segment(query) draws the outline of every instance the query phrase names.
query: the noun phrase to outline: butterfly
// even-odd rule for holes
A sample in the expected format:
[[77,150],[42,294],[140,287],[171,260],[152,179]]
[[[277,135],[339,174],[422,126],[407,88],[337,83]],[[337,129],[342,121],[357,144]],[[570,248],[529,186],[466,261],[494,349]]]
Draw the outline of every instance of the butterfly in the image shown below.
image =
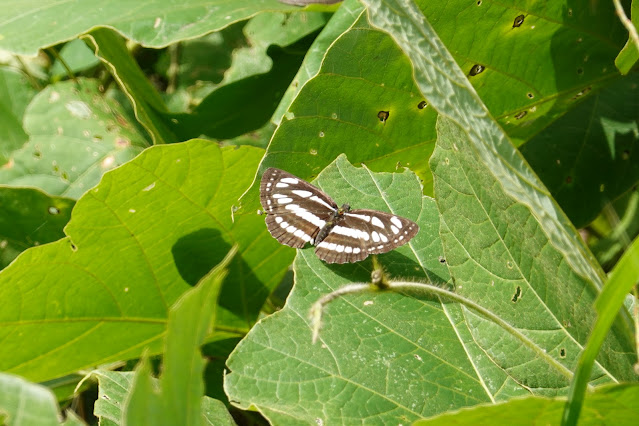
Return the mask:
[[267,227],[272,236],[281,243],[296,248],[302,248],[308,243],[316,247],[315,252],[320,259],[328,263],[348,263],[361,261],[370,255],[388,252],[406,243],[416,235],[420,227],[411,220],[392,214],[375,210],[363,209],[352,210],[348,203],[339,207],[332,198],[315,186],[281,169],[269,168],[263,174],[260,186],[260,200],[265,214]]

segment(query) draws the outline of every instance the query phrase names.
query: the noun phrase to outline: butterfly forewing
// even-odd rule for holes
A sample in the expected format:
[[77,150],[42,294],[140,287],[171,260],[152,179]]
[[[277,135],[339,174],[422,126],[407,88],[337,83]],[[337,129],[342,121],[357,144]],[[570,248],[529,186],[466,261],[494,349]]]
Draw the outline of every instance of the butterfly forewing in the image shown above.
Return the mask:
[[309,183],[285,171],[274,168],[268,168],[262,176],[260,187],[260,199],[262,206],[267,214],[266,221],[269,231],[280,243],[297,248],[303,247],[307,242],[311,242],[338,208],[334,201],[325,193]]
[[374,210],[360,209],[346,212],[338,219],[326,238],[317,245],[316,252],[319,258],[329,263],[348,263],[362,260],[371,254],[378,254],[390,251],[406,243],[417,234],[419,228],[416,223],[408,219],[391,214]]
[[274,168],[268,168],[262,178],[260,188],[260,201],[267,215],[266,222],[269,231],[280,243],[301,249],[308,242],[317,246],[316,253],[319,258],[329,263],[344,263],[361,261],[371,254],[385,253],[408,242],[420,230],[415,222],[395,215],[374,210],[351,210],[347,204],[340,208],[324,191],[285,171]]

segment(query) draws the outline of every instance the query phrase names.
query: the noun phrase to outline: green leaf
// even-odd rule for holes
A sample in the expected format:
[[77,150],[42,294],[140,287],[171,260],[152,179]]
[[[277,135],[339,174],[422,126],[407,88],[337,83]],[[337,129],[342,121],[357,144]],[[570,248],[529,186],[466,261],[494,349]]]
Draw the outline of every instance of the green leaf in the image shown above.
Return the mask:
[[[559,424],[561,417],[561,411],[564,404],[565,398],[550,398],[530,397],[522,399],[516,399],[508,402],[464,409],[454,413],[448,413],[429,419],[415,422],[413,426],[460,425],[486,426],[498,424],[515,424],[522,425]],[[583,414],[579,421],[579,425],[621,424],[633,424],[639,414],[636,402],[639,397],[639,386],[634,384],[599,387],[595,392],[588,394]]]
[[[562,394],[568,386],[579,355],[585,344],[596,316],[591,307],[598,293],[591,283],[579,276],[548,236],[548,232],[522,202],[502,191],[498,181],[470,146],[467,134],[449,122],[441,122],[438,147],[431,161],[435,175],[435,188],[442,221],[442,238],[450,270],[457,286],[457,292],[497,314],[517,331],[502,329],[470,312],[465,312],[464,316],[473,336],[489,357],[515,379],[542,395]],[[600,383],[615,380],[626,380],[632,377],[632,363],[625,331],[619,324],[607,340],[606,348],[590,378]],[[531,193],[534,188],[521,185],[521,193]]]
[[20,377],[4,373],[0,373],[0,420],[2,413],[6,413],[8,424],[26,426],[36,426],[59,425],[58,416],[58,408],[56,400],[52,392],[45,387],[27,381]]
[[12,152],[20,147],[26,142],[28,137],[22,126],[24,111],[28,104],[35,94],[35,90],[28,83],[25,77],[16,72],[5,68],[1,68],[0,74],[0,164],[5,164],[9,159]]
[[[213,92],[209,95],[189,114],[175,115],[174,120],[178,123],[174,130],[182,137],[187,138],[203,134],[220,139],[229,139],[264,126],[272,116],[274,110],[298,69],[314,33],[324,25],[328,18],[327,14],[298,12],[288,15],[281,13],[263,13],[251,18],[243,29],[245,36],[243,42],[247,45],[233,50],[233,62],[224,75],[224,79]],[[199,80],[195,87],[199,88],[203,85]],[[210,51],[205,59],[209,62]],[[210,68],[207,62],[206,67],[199,67],[206,69]],[[190,75],[185,80],[192,80]]]
[[219,88],[208,96],[189,114],[176,114],[172,116],[172,130],[181,138],[195,137],[202,134],[218,139],[229,139],[257,129],[267,123],[274,111],[282,95],[290,83],[303,59],[303,55],[292,49],[283,49],[277,46],[272,46],[268,50],[269,56],[273,63],[272,68],[268,72],[232,82]]
[[[264,226],[262,216],[252,215],[231,221],[232,205],[251,181],[263,150],[249,147],[220,149],[217,145],[202,140],[148,149],[131,162],[104,175],[100,184],[80,199],[74,209],[72,219],[64,230],[68,237],[57,242],[29,249],[0,274],[0,304],[5,307],[0,313],[0,335],[6,355],[0,359],[0,369],[38,380],[53,378],[96,364],[139,356],[144,346],[157,353],[165,329],[168,307],[225,256],[232,244],[238,243],[241,255],[234,260],[230,268],[233,280],[223,287],[216,327],[239,334],[251,326],[270,291],[279,283],[288,265],[276,259],[281,246],[272,238],[255,239],[258,230]],[[265,261],[264,253],[272,253],[273,259]]]
[[[603,274],[577,232],[535,175],[490,116],[462,73],[437,41],[437,37],[418,9],[405,2],[366,1],[374,23],[390,32],[414,63],[416,81],[434,108],[449,118],[441,127],[448,135],[441,138],[440,151],[431,160],[431,167],[436,168],[439,180],[435,191],[442,216],[442,238],[450,270],[460,293],[492,311],[501,313],[506,321],[522,332],[522,336],[510,335],[470,313],[465,315],[474,336],[494,362],[515,377],[527,377],[519,383],[528,384],[539,392],[557,393],[568,385],[569,372],[586,340],[595,318],[591,307],[602,285]],[[592,378],[622,380],[631,378],[632,348],[628,311],[623,311],[618,319],[599,359],[599,366]],[[530,359],[541,369],[537,376],[528,377],[530,370],[518,367]],[[520,349],[515,360],[512,350]]]
[[103,95],[96,80],[81,79],[52,84],[35,96],[25,112],[24,127],[30,138],[26,144],[12,153],[9,163],[0,169],[0,182],[7,185],[37,187],[50,194],[73,198],[77,198],[98,183],[103,173],[120,165],[137,155],[147,143],[144,137],[136,131],[135,127],[119,104]]
[[132,372],[109,371],[109,370],[100,369],[91,372],[90,376],[95,377],[98,381],[98,397],[95,403],[93,414],[98,417],[102,426],[112,426],[119,425],[122,418],[122,412],[136,373]]
[[[100,420],[100,425],[105,426],[115,426],[121,424],[122,410],[126,402],[129,390],[132,385],[135,374],[134,372],[115,372],[104,370],[96,370],[90,374],[97,378],[99,382],[98,392],[99,390],[98,398],[95,404],[94,413]],[[217,425],[235,425],[225,405],[220,401],[204,396],[201,401],[202,407],[202,415],[208,424]],[[152,379],[151,383],[157,383],[157,379]],[[142,423],[149,423],[145,421]]]
[[[63,41],[69,40],[96,27],[107,27],[115,29],[126,37],[148,47],[161,48],[181,40],[195,38],[212,31],[220,29],[264,11],[296,11],[297,7],[283,4],[276,0],[241,0],[230,2],[223,0],[213,0],[205,3],[179,4],[163,0],[145,0],[136,3],[134,9],[127,0],[115,0],[105,4],[96,0],[75,0],[62,4],[52,4],[46,0],[36,0],[27,4],[18,0],[9,0],[4,3],[5,11],[4,18],[0,25],[0,48],[21,54],[35,55],[40,48],[51,46]],[[65,25],[60,25],[59,18],[67,15],[71,9],[77,18]]]
[[125,410],[126,419],[123,423],[132,424],[146,423],[158,425],[201,425],[202,407],[201,403],[204,392],[203,374],[205,362],[199,349],[214,322],[218,305],[217,300],[222,284],[228,272],[226,268],[236,252],[236,248],[232,248],[223,261],[202,279],[195,288],[186,293],[170,308],[162,375],[160,379],[160,391],[156,392],[151,385],[151,376],[147,361],[143,359],[141,368],[137,370]]
[[[100,62],[91,49],[87,46],[85,42],[79,39],[75,39],[65,44],[58,53],[60,57],[68,67],[71,72],[75,74],[97,66]],[[50,73],[53,79],[58,79],[68,77],[68,71],[62,63],[60,59],[57,59],[51,68]]]
[[[373,170],[395,170],[400,166],[408,166],[425,180],[427,194],[431,179],[426,160],[432,151],[435,137],[434,130],[435,112],[430,108],[419,109],[418,105],[423,99],[413,81],[410,64],[391,39],[384,34],[370,28],[363,14],[351,28],[334,42],[324,58],[320,72],[306,83],[299,93],[273,137],[261,166],[261,171],[271,166],[282,168],[306,180],[317,174],[342,152],[355,164],[364,163]],[[379,111],[389,111],[390,117],[383,123],[378,117]],[[251,205],[246,207],[250,211],[257,207]],[[253,190],[259,185],[256,180]]]
[[609,201],[614,200],[634,186],[639,180],[639,106],[639,94],[637,88],[639,78],[636,74],[618,81],[586,100],[533,138],[520,149],[522,153],[576,227],[583,227],[592,221]]
[[0,269],[4,268],[16,257],[27,248],[55,241],[64,237],[63,228],[69,220],[75,202],[69,199],[49,196],[36,189],[26,188],[12,188],[0,186],[0,245]]
[[226,407],[221,401],[211,398],[205,396],[202,400],[202,414],[204,418],[204,424],[220,426],[235,426],[236,424],[231,415]]
[[[625,75],[629,73],[633,67],[639,60],[639,48],[630,35],[625,45],[615,60],[615,64],[621,73]],[[639,26],[639,3],[635,1],[631,1],[631,14],[632,24],[635,28],[635,31]]]
[[289,86],[271,120],[279,125],[284,115],[301,89],[308,80],[316,75],[319,71],[324,57],[330,45],[357,20],[363,9],[363,7],[358,0],[345,0],[326,25],[310,47],[298,72],[293,81]]
[[587,345],[580,357],[575,374],[575,379],[571,385],[570,396],[564,412],[563,424],[576,424],[584,397],[593,366],[617,315],[623,305],[626,298],[639,281],[639,238],[636,238],[628,248],[611,273],[609,279],[596,301],[595,308],[598,316],[590,334]]
[[[259,322],[238,346],[226,363],[230,372],[226,375],[225,388],[230,400],[241,408],[255,407],[273,423],[300,424],[334,423],[349,424],[355,419],[373,418],[380,423],[405,423],[455,407],[491,401],[468,353],[479,356],[482,352],[472,341],[472,336],[462,328],[455,330],[459,307],[430,295],[415,297],[390,291],[344,296],[327,306],[318,344],[312,345],[309,309],[319,297],[354,281],[370,281],[371,259],[357,264],[326,265],[309,249],[299,250],[294,265],[295,285],[283,309]],[[377,173],[352,167],[343,155],[325,169],[314,183],[340,202],[350,202],[353,208],[371,208],[389,211],[417,221],[421,231],[408,244],[392,252],[379,256],[379,260],[392,277],[416,277],[441,286],[449,280],[439,236],[438,213],[433,199],[422,197],[419,182],[414,174],[407,172],[400,174]],[[516,384],[508,379],[506,374],[485,361],[477,360],[489,373],[491,390],[500,399],[512,394]]]
[[140,70],[139,66],[129,53],[123,38],[110,29],[101,28],[92,31],[89,35],[84,37],[94,45],[95,53],[106,65],[113,76],[118,82],[121,88],[128,96],[134,108],[136,116],[139,121],[150,134],[154,144],[176,142],[178,138],[169,130],[167,120],[159,113],[166,110],[166,108],[163,101],[144,73]]

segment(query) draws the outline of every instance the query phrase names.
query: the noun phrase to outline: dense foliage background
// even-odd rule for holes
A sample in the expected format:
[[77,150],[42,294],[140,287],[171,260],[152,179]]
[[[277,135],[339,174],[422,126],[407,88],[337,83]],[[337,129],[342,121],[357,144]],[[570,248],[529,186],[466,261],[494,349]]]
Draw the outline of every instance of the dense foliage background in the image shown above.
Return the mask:
[[[299,7],[272,0],[210,1],[180,4],[166,0],[48,2],[7,0],[0,21],[0,329],[0,423],[19,424],[287,424],[526,423],[582,422],[630,423],[638,416],[636,283],[639,277],[639,149],[639,78],[635,67],[639,54],[611,1],[509,1],[347,0],[340,4]],[[321,297],[349,283],[371,281],[372,258],[358,264],[326,265],[309,248],[296,251],[271,238],[260,215],[257,181],[266,167],[279,167],[313,182],[341,203],[393,212],[417,221],[421,231],[409,244],[378,258],[393,281],[431,284],[430,288],[344,295],[326,306],[318,343],[312,344],[309,309]],[[621,2],[637,28],[638,2]]]

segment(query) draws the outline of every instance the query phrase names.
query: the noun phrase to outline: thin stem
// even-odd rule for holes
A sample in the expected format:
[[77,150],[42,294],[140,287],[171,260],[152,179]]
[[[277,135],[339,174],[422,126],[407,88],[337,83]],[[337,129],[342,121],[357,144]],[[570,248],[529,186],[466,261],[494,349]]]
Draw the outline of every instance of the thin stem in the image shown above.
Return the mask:
[[309,313],[309,316],[311,320],[312,330],[312,342],[316,344],[321,326],[321,319],[324,306],[339,297],[347,294],[360,293],[375,288],[377,288],[368,283],[358,283],[354,284],[348,284],[322,297],[316,302],[312,306]]
[[69,66],[56,49],[52,48],[48,48],[47,50],[53,57],[57,59],[66,71],[69,78],[76,82],[77,83],[76,77],[75,76],[73,72]]
[[621,4],[620,0],[613,0],[614,5],[618,16],[623,25],[625,26],[629,33],[630,38],[634,43],[639,52],[639,36],[635,27],[632,22],[627,16]]
[[[517,338],[532,351],[539,351],[539,347],[534,344],[531,340],[514,327],[487,309],[468,299],[458,294],[431,284],[412,282],[389,281],[386,288],[391,291],[407,291],[428,294],[434,294],[460,303],[501,327]],[[317,341],[321,324],[322,311],[325,305],[329,303],[333,300],[343,295],[368,291],[385,291],[372,284],[368,283],[353,283],[340,288],[322,297],[311,307],[310,314],[313,336],[313,344]],[[549,356],[545,356],[546,361],[551,365],[559,372],[569,379],[573,378],[573,372],[553,358]]]

